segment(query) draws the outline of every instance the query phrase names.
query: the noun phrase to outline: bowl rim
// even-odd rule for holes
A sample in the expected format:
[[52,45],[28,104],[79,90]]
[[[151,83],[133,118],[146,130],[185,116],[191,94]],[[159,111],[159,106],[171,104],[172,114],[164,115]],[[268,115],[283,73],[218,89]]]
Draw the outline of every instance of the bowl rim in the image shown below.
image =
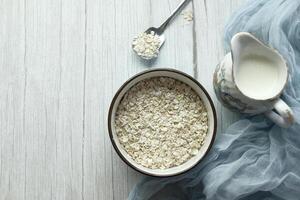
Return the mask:
[[[108,116],[107,123],[108,121],[108,130],[110,139],[113,146],[118,155],[128,166],[137,171],[145,175],[155,177],[166,178],[181,175],[191,170],[195,167],[206,157],[208,153],[211,149],[214,143],[216,137],[217,129],[217,116],[215,107],[213,102],[210,96],[203,86],[193,77],[190,75],[184,72],[180,71],[176,69],[168,68],[154,68],[156,69],[151,69],[145,70],[136,74],[132,76],[126,81],[122,84],[113,97],[109,107]],[[143,75],[149,73],[154,72],[157,71],[163,71],[175,73],[182,75],[194,82],[204,93],[206,96],[208,100],[212,110],[214,122],[213,129],[212,138],[208,147],[203,156],[191,167],[170,175],[158,175],[150,173],[143,171],[137,167],[136,167],[127,160],[120,151],[114,140],[112,130],[111,124],[112,120],[112,111],[115,104],[116,100],[119,96],[121,92],[130,82],[139,77]]]

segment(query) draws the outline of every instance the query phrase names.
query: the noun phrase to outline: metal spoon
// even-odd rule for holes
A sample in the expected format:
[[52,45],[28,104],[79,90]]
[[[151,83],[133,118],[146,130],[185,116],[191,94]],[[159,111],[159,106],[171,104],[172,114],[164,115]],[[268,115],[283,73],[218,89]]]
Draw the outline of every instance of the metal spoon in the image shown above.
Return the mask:
[[[162,25],[157,28],[156,27],[152,27],[148,28],[145,32],[146,34],[150,34],[152,32],[159,37],[160,41],[159,49],[161,48],[165,41],[165,37],[164,34],[163,34],[169,24],[179,12],[180,11],[185,7],[190,0],[183,0],[172,13]],[[142,58],[148,60],[150,60],[151,59],[140,56]],[[137,53],[136,51],[135,53]],[[132,47],[133,49],[133,46]]]

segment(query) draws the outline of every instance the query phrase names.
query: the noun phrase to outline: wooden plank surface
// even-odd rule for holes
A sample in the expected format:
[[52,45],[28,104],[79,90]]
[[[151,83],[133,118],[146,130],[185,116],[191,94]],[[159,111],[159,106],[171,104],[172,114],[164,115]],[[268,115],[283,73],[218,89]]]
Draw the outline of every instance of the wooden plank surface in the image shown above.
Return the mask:
[[159,58],[153,63],[145,63],[138,59],[130,49],[132,38],[147,27],[160,25],[181,0],[53,0],[2,0],[0,4],[0,154],[0,199],[14,200],[77,199],[93,200],[125,199],[133,186],[142,176],[125,165],[115,153],[110,143],[106,125],[108,106],[115,92],[123,82],[136,73],[154,67],[169,67],[179,69],[196,77],[208,90],[213,97],[218,109],[219,125],[219,132],[223,132],[231,122],[237,119],[236,115],[225,109],[216,101],[212,88],[212,74],[215,66],[224,54],[222,39],[224,26],[229,16],[244,1],[234,0],[195,0],[185,8],[195,14],[193,23],[185,21],[182,16],[178,16],[166,31],[166,41]]

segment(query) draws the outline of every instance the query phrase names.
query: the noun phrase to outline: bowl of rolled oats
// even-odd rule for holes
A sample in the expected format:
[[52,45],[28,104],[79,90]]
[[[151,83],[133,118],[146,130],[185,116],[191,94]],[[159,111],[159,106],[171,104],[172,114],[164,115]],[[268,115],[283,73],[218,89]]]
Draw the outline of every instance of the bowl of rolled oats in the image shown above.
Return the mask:
[[167,177],[181,174],[189,170],[200,162],[210,149],[215,139],[217,123],[217,119],[215,109],[212,101],[209,95],[202,85],[192,77],[180,71],[166,68],[161,68],[144,71],[134,76],[124,83],[116,93],[110,105],[108,116],[108,129],[111,141],[116,151],[123,161],[134,169],[142,173],[153,176],[162,177]]

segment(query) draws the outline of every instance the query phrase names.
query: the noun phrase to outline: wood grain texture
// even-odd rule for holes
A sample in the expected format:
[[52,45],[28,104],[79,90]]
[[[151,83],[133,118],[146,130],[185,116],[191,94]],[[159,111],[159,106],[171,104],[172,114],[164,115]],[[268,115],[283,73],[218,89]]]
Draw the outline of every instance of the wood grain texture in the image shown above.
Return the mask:
[[225,53],[222,45],[223,28],[229,16],[244,0],[195,0],[184,9],[194,11],[195,17],[194,22],[187,22],[179,15],[165,32],[167,39],[159,58],[153,63],[142,62],[133,53],[130,48],[133,37],[150,26],[158,26],[162,23],[181,0],[64,0],[2,0],[0,4],[0,161],[0,200],[42,200],[46,199],[95,200],[125,199],[132,188],[142,175],[134,171],[123,163],[112,148],[107,131],[107,111],[113,95],[123,82],[136,73],[154,67],[167,67],[179,69],[194,76],[206,87],[216,103],[218,111],[220,134],[233,121],[237,119],[236,115],[225,109],[216,101],[212,87],[212,74],[215,66]]
[[21,1],[13,1],[7,0],[1,2],[0,21],[0,50],[1,48],[0,57],[0,132],[0,187],[0,199],[21,199],[24,197],[25,185],[25,155],[25,148],[26,146],[23,115],[24,111],[24,97],[25,79],[24,56],[25,49],[24,32],[24,3]]
[[224,50],[223,45],[224,27],[231,14],[245,1],[233,0],[226,0],[212,1],[204,0],[202,1],[194,1],[195,29],[195,42],[197,50],[197,55],[196,59],[197,63],[197,78],[199,82],[203,84],[208,91],[212,98],[216,106],[218,121],[221,123],[218,123],[218,133],[225,131],[228,126],[233,122],[237,120],[238,116],[236,113],[233,113],[220,105],[215,96],[213,89],[212,78],[213,80],[213,73],[216,66],[226,53]]

